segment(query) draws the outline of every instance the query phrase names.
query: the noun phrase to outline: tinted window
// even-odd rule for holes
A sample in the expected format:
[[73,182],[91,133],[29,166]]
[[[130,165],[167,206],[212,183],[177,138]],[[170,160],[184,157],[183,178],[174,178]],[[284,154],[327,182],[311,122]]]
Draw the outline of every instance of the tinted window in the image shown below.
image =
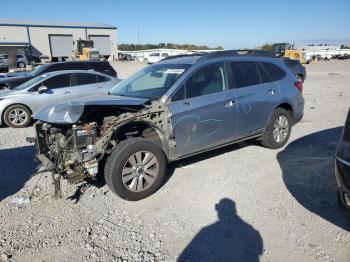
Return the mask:
[[289,67],[292,67],[297,66],[299,62],[295,60],[287,59],[284,60],[285,64]]
[[263,67],[266,69],[270,76],[272,81],[277,81],[281,79],[286,76],[286,72],[282,69],[276,65],[272,63],[266,62],[262,62]]
[[112,76],[116,76],[117,75],[116,72],[110,64],[106,62],[97,62],[99,63],[94,63],[87,65],[88,69],[94,69],[96,71],[107,74]]
[[172,100],[173,102],[178,101],[185,99],[185,89],[183,84],[175,93],[172,97]]
[[271,77],[270,77],[268,72],[267,71],[261,64],[262,63],[257,63],[259,70],[261,79],[261,83],[265,83],[272,82]]
[[97,77],[97,82],[106,82],[110,80],[109,78],[101,75],[96,75]]
[[249,61],[241,61],[239,62],[230,62],[231,66],[234,76],[236,83],[236,88],[240,88],[248,86],[260,84],[260,78],[257,66],[255,62]]
[[191,98],[220,92],[225,90],[225,82],[226,76],[225,67],[223,63],[219,64],[214,64],[204,67],[192,75],[192,76],[186,83],[186,98]]
[[75,74],[71,74],[71,86],[84,85],[89,84],[93,84],[97,82],[97,78],[95,74],[83,73],[73,73]]
[[44,81],[42,84],[43,85],[50,89],[54,89],[58,88],[69,87],[70,85],[70,79],[69,74],[64,74],[60,75],[54,76]]
[[167,53],[162,53],[162,57],[168,57],[170,55]]

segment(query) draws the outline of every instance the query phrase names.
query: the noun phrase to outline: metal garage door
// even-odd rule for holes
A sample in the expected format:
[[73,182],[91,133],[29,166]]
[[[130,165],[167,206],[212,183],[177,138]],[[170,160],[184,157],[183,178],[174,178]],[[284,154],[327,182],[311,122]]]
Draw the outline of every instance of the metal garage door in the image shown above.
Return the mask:
[[71,35],[51,35],[49,36],[50,40],[51,56],[54,57],[71,57],[73,54],[74,47],[73,46],[73,36]]
[[108,36],[102,36],[94,35],[90,35],[88,39],[93,40],[94,44],[94,48],[99,51],[100,55],[107,56],[109,56],[111,53],[110,41],[110,37]]

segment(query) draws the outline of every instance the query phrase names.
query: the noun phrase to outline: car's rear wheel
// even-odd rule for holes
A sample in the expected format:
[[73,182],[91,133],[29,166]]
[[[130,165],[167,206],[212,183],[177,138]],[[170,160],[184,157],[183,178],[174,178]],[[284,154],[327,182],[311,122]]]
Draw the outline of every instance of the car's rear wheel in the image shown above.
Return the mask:
[[130,138],[120,143],[114,150],[108,159],[105,168],[105,179],[107,184],[112,191],[124,199],[134,201],[140,200],[149,196],[158,190],[161,185],[165,175],[167,162],[162,149],[153,143],[143,138]]
[[267,128],[266,132],[263,136],[261,141],[263,145],[269,148],[274,149],[280,148],[284,146],[287,142],[291,133],[292,121],[290,114],[288,111],[282,108],[276,108],[273,112],[270,118]]
[[19,63],[18,61],[18,67],[22,69],[26,67],[26,64],[24,62],[20,61]]
[[26,106],[20,105],[14,105],[7,108],[4,113],[4,122],[5,122],[7,126],[15,128],[21,128],[25,127],[29,125],[31,121],[31,115],[30,111]]

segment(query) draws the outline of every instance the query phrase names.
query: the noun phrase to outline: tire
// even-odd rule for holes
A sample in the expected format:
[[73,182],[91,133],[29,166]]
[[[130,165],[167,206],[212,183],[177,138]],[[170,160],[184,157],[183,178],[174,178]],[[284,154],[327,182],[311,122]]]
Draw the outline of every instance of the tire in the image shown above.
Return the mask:
[[[7,108],[4,113],[4,121],[7,126],[15,128],[21,128],[26,127],[30,124],[31,120],[31,113],[29,109],[25,106],[21,105],[14,105]],[[15,120],[18,119],[18,121]]]
[[[261,141],[262,145],[268,148],[273,149],[277,149],[283,147],[288,141],[291,131],[292,123],[292,119],[290,113],[286,110],[282,108],[277,108],[272,113],[267,127],[266,132],[263,136]],[[287,121],[287,126],[283,128],[278,126],[278,123],[280,123],[279,119],[283,119],[283,121]],[[275,130],[277,136],[277,137],[273,135]],[[278,134],[280,134],[280,138],[278,142]],[[279,130],[279,132],[276,131],[277,127]],[[284,126],[284,124],[281,125]]]
[[[159,189],[165,177],[167,161],[162,149],[148,140],[141,138],[130,138],[120,143],[114,150],[108,159],[104,169],[106,183],[112,192],[126,200],[133,201],[137,201],[145,198],[151,195]],[[137,153],[140,160],[142,161],[137,161]],[[136,163],[140,163],[145,162],[141,165],[136,165]],[[133,161],[135,165],[131,165]],[[155,164],[152,163],[156,160]]]
[[350,208],[345,206],[345,205],[342,200],[341,192],[338,189],[337,196],[338,204],[341,210],[349,220],[350,222]]
[[26,64],[25,63],[21,61],[22,62],[18,62],[17,66],[22,69],[26,67]]
[[144,60],[144,63],[149,64],[149,61],[146,57]]

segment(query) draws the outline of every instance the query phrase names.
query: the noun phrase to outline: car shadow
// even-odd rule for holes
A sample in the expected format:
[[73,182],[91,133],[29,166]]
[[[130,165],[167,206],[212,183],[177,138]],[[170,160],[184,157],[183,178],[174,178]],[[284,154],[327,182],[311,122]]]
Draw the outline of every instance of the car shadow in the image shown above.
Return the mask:
[[179,262],[194,261],[221,261],[219,262],[243,261],[252,262],[259,261],[259,256],[262,255],[263,249],[263,241],[260,233],[238,216],[236,211],[235,202],[227,198],[223,198],[219,203],[214,206],[218,214],[218,221],[201,229],[180,255],[178,259]]
[[283,180],[287,188],[294,198],[303,206],[310,211],[333,224],[350,232],[350,224],[340,209],[337,202],[337,186],[334,171],[334,158],[337,145],[341,137],[342,127],[336,127],[307,135],[296,140],[291,143],[282,151],[278,153],[277,158],[283,173]]
[[37,165],[34,160],[35,151],[34,146],[26,146],[22,147],[8,149],[4,149],[0,150],[0,201],[14,194],[19,191],[35,172]]

